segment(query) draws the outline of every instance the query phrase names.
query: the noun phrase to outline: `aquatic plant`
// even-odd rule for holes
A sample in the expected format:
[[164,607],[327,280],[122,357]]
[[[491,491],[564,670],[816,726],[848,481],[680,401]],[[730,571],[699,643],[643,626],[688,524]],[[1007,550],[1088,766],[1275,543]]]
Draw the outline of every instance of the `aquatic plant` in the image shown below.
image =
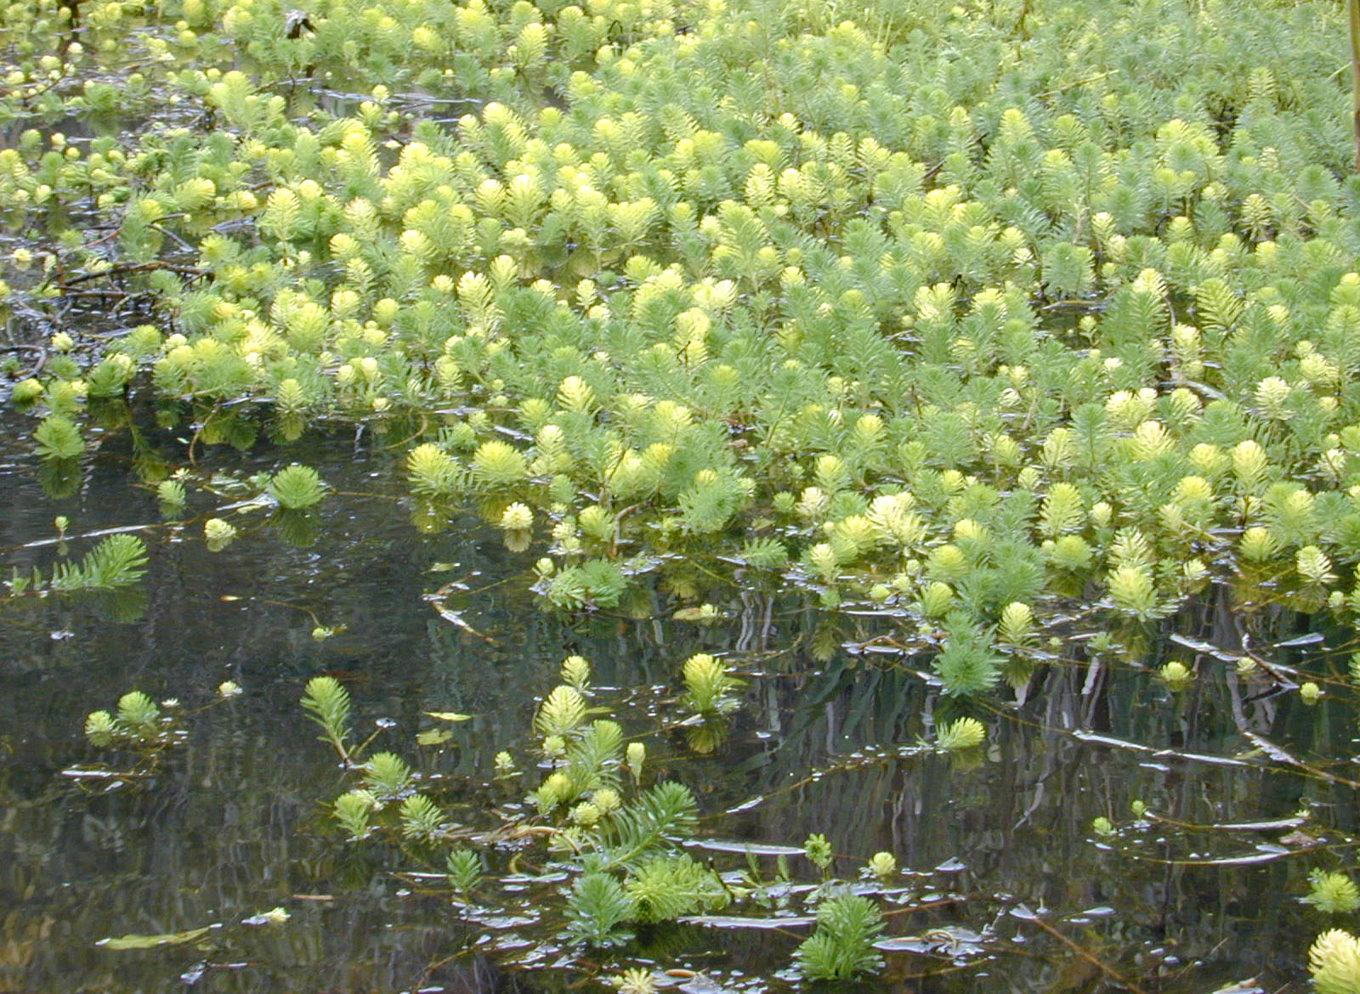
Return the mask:
[[310,719],[320,726],[323,732],[322,740],[330,743],[344,760],[350,760],[350,748],[348,741],[351,701],[347,690],[333,677],[319,676],[311,679],[306,686],[301,702],[302,707]]
[[630,742],[627,746],[625,752],[625,764],[636,784],[640,782],[643,774],[646,757],[646,748],[643,742]]
[[138,536],[122,533],[105,537],[79,561],[58,561],[46,576],[35,566],[26,576],[16,569],[6,584],[12,596],[46,592],[64,594],[85,591],[117,591],[133,586],[145,575],[148,559],[145,543]]
[[164,744],[175,732],[174,726],[164,720],[161,710],[150,697],[139,691],[130,691],[119,698],[115,713],[100,710],[89,713],[84,724],[84,732],[91,744],[101,749],[117,745],[150,746]]
[[370,813],[379,806],[377,800],[370,791],[357,789],[348,792],[337,798],[334,803],[334,815],[336,820],[352,839],[362,839],[368,834],[370,823]]
[[[1339,74],[1340,5],[1091,4],[1063,11],[1008,5],[770,4],[405,2],[357,15],[353,4],[201,0],[144,5],[85,0],[79,25],[52,0],[6,7],[0,116],[14,140],[0,154],[0,210],[17,242],[0,265],[7,316],[47,337],[5,368],[51,495],[75,494],[85,454],[156,420],[195,467],[217,447],[287,446],[309,431],[349,430],[405,456],[405,501],[418,528],[433,534],[471,506],[533,563],[532,588],[555,610],[640,616],[698,611],[727,583],[799,590],[825,610],[877,618],[902,663],[953,698],[1034,691],[1043,667],[1081,661],[1102,674],[1124,662],[1176,692],[1193,686],[1195,661],[1138,659],[1158,628],[1214,599],[1248,635],[1282,610],[1347,627],[1360,618],[1360,443],[1358,182],[1345,126],[1357,98]],[[627,859],[615,821],[660,818],[679,796],[644,787],[645,749],[599,712],[585,673],[567,670],[534,721],[545,771],[523,808],[577,883],[595,872],[601,914],[583,917],[582,934],[604,939],[667,903],[647,900],[611,917],[607,891],[628,888],[689,829],[681,819]],[[308,710],[355,779],[382,797],[337,802],[336,819],[349,834],[419,849],[459,820],[395,752],[371,757],[317,694]],[[128,548],[10,581],[11,593],[123,587],[145,566]],[[710,655],[685,673],[685,708],[716,715],[735,703],[731,673]],[[252,483],[288,511],[322,499],[320,477],[298,465]],[[945,751],[979,739],[980,722],[942,721],[934,744]],[[307,544],[316,521],[281,514],[268,538]],[[166,466],[145,478],[176,516],[185,496]],[[225,548],[240,519],[203,522],[208,548]],[[1318,678],[1297,680],[1302,702],[1342,693]],[[830,660],[839,642],[829,626],[810,644],[814,659]],[[650,870],[655,884],[692,872],[670,861]],[[1245,660],[1227,680],[1262,680],[1263,668]],[[1066,640],[1089,621],[1100,639]],[[101,127],[133,112],[137,127]]]
[[524,455],[506,442],[492,440],[481,444],[470,459],[469,467],[473,480],[490,490],[506,489],[524,480],[528,473],[527,463]]
[[413,491],[419,495],[430,497],[451,495],[460,483],[460,468],[453,458],[433,443],[422,443],[411,450],[407,457],[407,474]]
[[955,612],[948,617],[949,634],[933,664],[946,692],[952,695],[965,695],[978,693],[991,687],[999,680],[1001,658],[990,649],[987,637],[966,614]]
[[714,871],[685,854],[651,857],[639,864],[626,883],[626,889],[635,906],[637,920],[643,923],[674,921],[684,916],[720,910],[729,904],[730,894]]
[[[85,395],[111,397],[146,375],[162,393],[206,403],[255,397],[296,426],[320,415],[395,424],[402,413],[457,408],[409,442],[410,486],[439,518],[438,501],[490,495],[518,544],[528,512],[553,519],[554,577],[539,589],[561,609],[615,608],[641,573],[621,568],[620,549],[641,541],[681,589],[684,558],[725,549],[753,569],[795,569],[828,607],[866,596],[888,608],[915,603],[929,620],[963,610],[991,641],[1009,604],[1025,604],[1038,630],[1084,582],[1106,588],[1110,605],[1136,623],[1159,620],[1216,576],[1300,555],[1299,585],[1328,593],[1357,556],[1337,534],[1304,537],[1268,492],[1282,478],[1342,511],[1351,469],[1345,333],[1355,290],[1347,268],[1345,160],[1302,112],[1346,116],[1325,33],[1277,14],[1296,54],[1286,66],[1259,43],[1262,21],[1222,9],[1044,20],[1006,87],[985,52],[1007,36],[994,19],[923,9],[919,30],[952,42],[929,52],[892,47],[853,19],[830,24],[791,10],[761,20],[790,52],[763,96],[655,104],[646,94],[686,79],[678,94],[731,91],[723,53],[750,40],[699,29],[680,43],[669,19],[581,15],[575,9],[439,13],[417,2],[383,27],[318,11],[295,40],[281,10],[233,3],[198,21],[188,70],[152,69],[175,97],[224,116],[239,138],[227,146],[154,129],[128,148],[102,139],[86,149],[27,133],[7,160],[3,192],[20,211],[74,197],[97,174],[95,208],[115,214],[119,234],[108,247],[15,253],[16,273],[61,255],[45,293],[125,280],[185,318],[174,335],[142,325],[97,356],[70,340],[19,398],[52,422],[53,452],[73,452]],[[1159,52],[1146,114],[1120,117],[1122,51],[1164,32],[1235,40],[1186,72],[1178,45]],[[351,114],[304,121],[275,92],[302,60],[368,90]],[[118,105],[118,87],[44,93],[35,79],[2,98],[18,120]],[[414,120],[393,78],[487,101],[451,134]],[[902,66],[927,79],[947,48],[968,67],[929,100],[888,100]],[[401,127],[414,134],[391,163],[375,150]],[[197,441],[250,443],[208,419]],[[1060,85],[1073,50],[1091,85]],[[428,28],[424,15],[475,24],[471,34]],[[570,113],[540,104],[543,85],[560,86]],[[245,61],[213,67],[216,37]],[[805,87],[798,67],[814,65],[829,84]],[[155,22],[134,20],[145,42],[160,51]],[[1235,564],[1229,526],[1246,525]],[[1281,97],[1284,74],[1309,96]],[[992,683],[970,677],[958,692],[979,693]],[[174,168],[148,168],[172,147]]]
[[78,563],[60,563],[54,567],[48,585],[54,591],[84,590],[112,590],[136,584],[143,577],[148,559],[146,546],[139,537],[127,534],[119,534],[106,537]]
[[[646,748],[640,740],[626,743],[622,726],[608,717],[592,717],[611,710],[596,692],[588,709],[581,691],[565,682],[552,690],[534,710],[535,731],[548,740],[538,780],[522,804],[460,806],[456,814],[442,795],[457,777],[420,775],[395,753],[381,752],[345,768],[360,783],[337,796],[330,815],[351,844],[384,842],[423,862],[442,851],[440,866],[460,906],[480,914],[467,902],[476,888],[478,908],[523,906],[528,879],[512,870],[530,851],[542,870],[541,883],[554,889],[538,900],[545,920],[556,922],[561,941],[602,948],[622,948],[639,934],[689,917],[714,914],[737,902],[765,900],[765,884],[751,855],[745,875],[725,873],[690,850],[700,831],[699,806],[689,787],[672,780],[642,784]],[[810,900],[819,901],[817,931],[799,948],[798,959],[808,978],[847,978],[874,969],[880,960],[872,946],[883,929],[881,913],[870,898],[852,894],[830,873],[835,858],[825,836],[813,835],[804,848],[821,875],[821,886],[809,890]],[[310,680],[302,705],[342,756],[348,728],[349,699],[331,677]],[[879,853],[855,888],[872,890],[890,883],[899,870],[891,854]],[[582,656],[569,656],[561,674],[585,688],[591,666]],[[514,854],[510,876],[502,881],[496,869],[506,854]],[[487,783],[475,777],[461,789],[488,790]],[[497,755],[496,771],[509,770],[514,759]],[[787,863],[781,860],[780,880],[789,883]],[[515,783],[513,779],[496,781],[498,791]]]
[[[445,823],[442,811],[431,799],[421,794],[412,794],[403,800],[399,813],[402,834],[407,838],[425,841],[433,841],[442,833]],[[398,792],[391,789],[391,785],[382,785],[375,775],[369,781],[376,793],[390,795]]]
[[[411,771],[405,761],[392,752],[380,752],[372,756],[364,765],[364,786],[381,801],[396,798],[404,793],[411,783]],[[428,800],[418,806],[422,811],[428,811]]]
[[898,864],[896,858],[890,852],[882,851],[874,854],[868,862],[867,869],[871,875],[885,882],[893,878],[898,873]]
[[589,661],[580,655],[572,655],[563,660],[560,670],[560,677],[564,684],[575,690],[580,694],[584,694],[589,691],[590,677],[591,670]]
[[172,478],[161,481],[157,487],[157,497],[164,513],[174,514],[183,509],[187,501],[187,493],[183,482],[177,479]]
[[1360,5],[1354,0],[1348,0],[1347,6],[1348,12],[1351,57],[1353,138],[1355,150],[1355,169],[1360,172]]
[[948,752],[965,750],[979,746],[986,739],[986,728],[979,720],[969,717],[963,717],[940,727],[937,733],[936,746],[941,751]]
[[225,519],[213,517],[204,522],[204,535],[207,547],[214,552],[221,551],[234,540],[237,534],[237,528]]
[[291,510],[302,510],[318,504],[325,497],[325,488],[315,470],[305,466],[294,464],[281,470],[272,477],[267,489],[281,507]]
[[1344,930],[1332,929],[1319,935],[1309,950],[1308,957],[1309,967],[1317,994],[1351,994],[1360,987],[1360,940]]
[[829,842],[823,834],[817,833],[809,836],[804,845],[804,853],[809,861],[825,874],[830,868],[834,859],[833,851]]
[[642,967],[635,967],[626,970],[611,981],[620,994],[656,994],[658,987],[650,968]]
[[563,737],[575,731],[584,723],[586,712],[586,703],[578,688],[568,684],[562,684],[552,690],[541,704],[534,718],[534,728],[541,735]]
[[586,872],[574,882],[567,900],[570,935],[576,940],[595,946],[604,946],[628,941],[632,936],[620,927],[636,916],[636,904],[615,876],[602,872]]
[[34,432],[34,438],[38,454],[45,459],[73,459],[81,455],[85,450],[85,442],[74,422],[64,415],[54,413],[45,418]]
[[598,609],[617,607],[628,586],[628,581],[620,566],[607,560],[596,558],[558,570],[542,587],[549,602],[558,607],[569,610]]
[[687,659],[683,667],[683,677],[686,689],[684,701],[687,706],[699,714],[714,715],[728,713],[739,705],[732,692],[741,686],[741,681],[732,676],[727,666],[720,660],[710,654],[698,653]]
[[498,525],[507,532],[520,532],[528,530],[533,524],[533,513],[531,509],[520,502],[514,502],[506,506]]
[[100,747],[111,745],[117,733],[117,726],[115,720],[109,712],[104,710],[92,712],[87,716],[84,727],[85,735],[93,745]]
[[457,893],[466,896],[475,888],[482,874],[482,866],[481,857],[473,850],[466,848],[456,848],[449,853],[446,862],[446,867],[450,883]]
[[1160,668],[1158,675],[1166,684],[1168,688],[1174,691],[1184,691],[1193,681],[1193,674],[1187,666],[1178,660],[1172,660]]
[[689,789],[681,784],[668,781],[651,787],[613,815],[596,843],[605,865],[632,868],[646,857],[669,850],[674,844],[692,834],[697,823],[698,807]]
[[1323,913],[1348,913],[1360,908],[1360,890],[1347,874],[1314,869],[1309,875],[1310,890],[1304,901]]
[[881,957],[872,946],[884,928],[882,913],[873,901],[861,895],[846,893],[827,898],[818,908],[816,931],[798,947],[797,956],[802,974],[812,980],[846,980],[876,970],[881,963]]

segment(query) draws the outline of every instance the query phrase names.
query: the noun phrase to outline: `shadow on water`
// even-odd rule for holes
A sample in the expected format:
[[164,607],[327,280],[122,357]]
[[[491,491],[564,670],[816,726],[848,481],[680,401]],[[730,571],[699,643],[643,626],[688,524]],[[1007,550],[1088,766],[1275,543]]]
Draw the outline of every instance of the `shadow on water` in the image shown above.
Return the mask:
[[[574,970],[541,971],[553,958],[514,931],[461,922],[444,896],[413,887],[397,854],[341,845],[322,808],[345,787],[295,703],[308,676],[331,672],[350,687],[361,723],[390,722],[379,741],[413,755],[424,710],[470,712],[451,749],[421,753],[423,770],[485,778],[499,750],[521,748],[531,736],[532,696],[548,689],[565,654],[590,657],[598,687],[676,687],[680,662],[695,651],[731,652],[747,679],[744,705],[726,737],[702,743],[674,729],[659,762],[696,791],[708,838],[797,846],[811,832],[827,833],[846,876],[878,849],[895,853],[925,910],[888,912],[900,950],[868,989],[911,991],[1208,991],[1253,977],[1263,990],[1302,989],[1301,961],[1322,918],[1299,904],[1308,868],[1348,864],[1356,806],[1344,764],[1299,771],[1261,742],[1305,761],[1354,751],[1349,708],[1304,709],[1297,696],[1233,703],[1221,663],[1203,666],[1194,689],[1177,694],[1129,668],[1052,667],[1022,707],[1001,710],[985,755],[963,762],[911,750],[931,709],[947,708],[915,673],[834,648],[863,636],[849,621],[831,622],[790,600],[734,596],[723,622],[707,629],[668,618],[564,620],[542,611],[525,585],[531,558],[506,551],[499,535],[469,518],[433,538],[419,535],[395,495],[391,458],[361,439],[323,442],[307,456],[335,490],[307,547],[291,547],[262,523],[219,554],[205,549],[199,525],[164,528],[151,490],[129,486],[131,449],[106,444],[67,499],[49,500],[12,429],[0,457],[0,544],[9,563],[51,562],[54,514],[68,515],[73,535],[147,522],[151,569],[131,602],[30,598],[0,605],[0,991],[165,991],[187,986],[220,991],[556,990],[582,979]],[[187,742],[167,754],[150,781],[115,789],[62,774],[95,758],[81,731],[84,715],[134,688],[196,709],[227,679],[246,692],[189,718]],[[732,989],[780,989],[797,934],[682,926],[648,938],[658,964],[709,971]],[[95,945],[106,936],[167,933],[221,924],[193,943],[124,952]],[[655,727],[654,696],[637,693],[620,717],[634,732]],[[448,584],[467,630],[440,616],[426,595]],[[244,474],[268,465],[219,446],[210,459]],[[239,922],[278,905],[293,916],[285,927],[249,928]],[[1111,819],[1112,833],[1093,832],[1096,817]]]

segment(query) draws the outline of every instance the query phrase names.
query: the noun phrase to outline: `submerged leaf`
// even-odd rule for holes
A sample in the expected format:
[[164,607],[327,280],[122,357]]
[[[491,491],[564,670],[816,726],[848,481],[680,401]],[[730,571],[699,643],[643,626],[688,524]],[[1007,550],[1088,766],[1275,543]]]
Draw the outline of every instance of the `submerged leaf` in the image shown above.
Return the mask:
[[471,720],[472,715],[453,712],[443,712],[425,711],[426,715],[436,719],[448,722],[462,722]]
[[120,951],[125,950],[137,950],[184,944],[193,942],[220,928],[220,924],[211,925],[175,933],[149,934],[130,934],[100,940],[95,944],[101,948]]

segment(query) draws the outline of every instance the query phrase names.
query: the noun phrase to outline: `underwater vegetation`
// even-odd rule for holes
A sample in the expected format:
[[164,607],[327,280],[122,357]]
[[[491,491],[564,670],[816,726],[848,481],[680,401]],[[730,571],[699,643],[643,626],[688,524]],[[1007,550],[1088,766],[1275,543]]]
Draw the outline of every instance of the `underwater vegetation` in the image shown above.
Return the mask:
[[[485,793],[500,800],[490,810],[462,799],[445,808],[437,795],[457,789],[447,778],[422,776],[392,751],[364,755],[367,744],[353,742],[351,696],[332,676],[310,679],[300,704],[349,771],[355,785],[335,799],[330,813],[336,828],[353,845],[399,846],[405,857],[435,865],[419,879],[445,879],[456,907],[473,922],[524,911],[526,888],[547,889],[557,900],[535,902],[558,917],[558,942],[602,950],[627,946],[639,932],[679,922],[720,924],[717,912],[754,914],[753,923],[777,908],[793,927],[815,921],[815,931],[795,950],[799,971],[809,980],[847,980],[873,971],[883,964],[874,944],[884,929],[883,915],[871,895],[882,892],[901,900],[903,891],[896,861],[889,852],[875,854],[856,883],[832,875],[834,855],[824,835],[812,835],[800,851],[819,877],[814,884],[792,885],[785,856],[781,854],[775,881],[766,881],[754,849],[746,851],[746,864],[723,871],[685,850],[700,835],[700,811],[693,792],[680,782],[651,776],[644,739],[629,740],[611,709],[589,687],[590,665],[582,656],[570,656],[562,663],[561,682],[540,700],[532,723],[542,742],[525,758],[499,752]],[[652,991],[656,986],[650,970],[630,966],[617,976],[614,985]],[[722,671],[713,656],[699,655],[685,664],[686,701],[694,699],[696,658],[706,672]],[[794,893],[816,918],[800,918],[786,903]],[[450,737],[421,733],[417,742],[442,747]],[[426,712],[438,721],[463,721],[471,716],[445,712]],[[787,892],[772,908],[769,884]],[[532,787],[517,800],[512,794],[521,784]],[[489,874],[485,870],[504,866],[513,872]],[[526,772],[518,766],[526,758],[533,762]]]
[[[259,531],[301,550],[314,545],[336,491],[307,460],[309,439],[372,436],[397,457],[402,513],[432,538],[472,507],[524,561],[520,579],[556,612],[721,623],[714,590],[796,591],[824,612],[880,626],[860,648],[917,674],[944,698],[926,750],[973,758],[989,741],[987,710],[1031,699],[1056,663],[1127,667],[1175,696],[1194,693],[1201,659],[1233,657],[1227,678],[1252,698],[1353,696],[1360,654],[1344,674],[1279,667],[1255,651],[1282,628],[1354,630],[1360,616],[1360,183],[1354,169],[1345,11],[1327,1],[818,3],[801,0],[405,0],[383,5],[356,0],[31,0],[1,10],[0,195],[3,383],[54,500],[78,493],[87,463],[115,438],[127,439],[136,484],[154,490],[165,531],[218,552]],[[590,665],[572,656],[536,713],[532,776],[507,754],[494,782],[538,781],[496,809],[500,824],[469,827],[402,757],[355,735],[348,691],[330,676],[311,680],[302,703],[353,784],[332,803],[333,822],[354,845],[391,844],[445,869],[451,891],[469,902],[507,846],[540,862],[536,885],[557,887],[565,942],[610,950],[648,928],[746,901],[745,886],[682,848],[697,833],[697,801],[678,781],[650,779],[645,747],[591,704]],[[843,980],[878,969],[881,911],[862,889],[827,877],[815,890],[815,927],[794,958],[807,980]],[[12,571],[5,599],[132,588],[149,566],[144,538],[112,533],[72,560],[60,525],[56,561]],[[721,657],[699,651],[680,664],[676,707],[693,753],[716,752],[746,684]],[[85,724],[94,747],[165,745],[166,716],[135,691]],[[1322,994],[1355,988],[1355,938],[1332,929],[1308,956]],[[1180,641],[1181,659],[1152,652],[1179,617],[1227,616],[1231,646]],[[1318,869],[1307,903],[1320,913],[1348,913],[1360,902],[1348,875]],[[213,470],[213,451],[267,451],[271,467],[248,477]],[[152,453],[150,431],[175,433],[175,459]],[[825,871],[833,859],[810,839],[806,857]],[[840,651],[830,625],[817,657]]]

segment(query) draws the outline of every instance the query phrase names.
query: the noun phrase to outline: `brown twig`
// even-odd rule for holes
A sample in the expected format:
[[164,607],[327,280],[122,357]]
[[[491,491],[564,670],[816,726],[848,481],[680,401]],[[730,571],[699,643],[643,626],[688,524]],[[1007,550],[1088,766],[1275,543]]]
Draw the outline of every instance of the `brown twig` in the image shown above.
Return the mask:
[[118,265],[98,272],[85,273],[57,285],[63,291],[73,286],[96,279],[145,272],[164,270],[183,275],[206,276],[210,272],[202,268],[160,261],[144,263]]
[[1117,971],[1091,952],[1036,916],[1028,919],[1065,945],[1072,951],[1107,975],[1116,982],[1136,994],[1147,994],[1146,991]]

